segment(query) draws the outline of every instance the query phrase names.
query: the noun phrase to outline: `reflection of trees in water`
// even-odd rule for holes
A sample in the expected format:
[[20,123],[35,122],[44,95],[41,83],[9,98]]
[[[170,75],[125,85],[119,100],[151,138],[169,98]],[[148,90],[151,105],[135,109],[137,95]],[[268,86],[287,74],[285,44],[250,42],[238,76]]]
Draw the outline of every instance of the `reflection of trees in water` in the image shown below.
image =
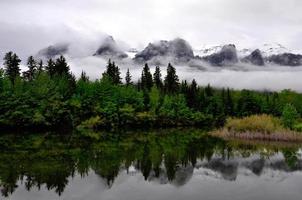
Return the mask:
[[[25,188],[29,191],[34,187],[40,188],[44,183],[48,190],[54,189],[56,193],[61,194],[68,183],[68,177],[72,177],[74,174],[74,168],[70,161],[65,156],[56,158],[50,156],[42,158],[33,158],[34,153],[24,153],[18,153],[1,155],[1,159],[0,176],[2,189],[1,191],[3,196],[7,196],[10,194],[12,194],[17,187],[17,182],[20,181],[24,184]],[[10,163],[7,165],[5,164]]]
[[[181,186],[187,183],[193,175],[194,167],[211,169],[215,172],[221,174],[222,179],[235,181],[238,173],[238,168],[244,167],[250,170],[259,177],[262,173],[264,168],[269,168],[287,171],[302,170],[302,163],[297,153],[298,149],[283,149],[282,153],[285,158],[273,161],[267,161],[266,157],[259,153],[259,149],[253,146],[233,146],[220,139],[215,138],[202,134],[198,134],[190,132],[176,132],[169,134],[145,134],[123,137],[118,140],[112,140],[104,141],[94,144],[87,144],[83,145],[79,148],[65,149],[64,144],[61,144],[61,149],[43,150],[43,146],[33,151],[0,152],[0,188],[3,196],[8,196],[13,193],[18,186],[18,181],[21,181],[25,188],[29,191],[34,187],[44,187],[50,190],[54,190],[59,196],[63,193],[65,188],[68,184],[68,178],[78,174],[82,177],[86,177],[91,169],[99,176],[105,180],[109,187],[111,187],[122,168],[128,171],[129,167],[133,167],[143,175],[146,181],[151,181],[163,184],[172,184],[176,186]],[[256,153],[261,156],[245,160]],[[269,157],[279,151],[273,150]],[[48,141],[48,146],[51,146],[50,141]],[[76,145],[80,142],[76,140]]]

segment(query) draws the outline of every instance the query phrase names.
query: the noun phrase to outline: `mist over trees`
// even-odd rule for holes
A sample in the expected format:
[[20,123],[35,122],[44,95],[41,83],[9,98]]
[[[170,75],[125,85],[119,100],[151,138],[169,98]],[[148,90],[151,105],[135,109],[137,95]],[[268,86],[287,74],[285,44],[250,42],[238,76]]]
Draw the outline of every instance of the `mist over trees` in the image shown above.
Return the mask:
[[126,74],[121,74],[119,66],[109,59],[104,73],[99,75],[99,79],[91,81],[83,70],[79,79],[73,75],[65,58],[61,56],[54,60],[49,59],[45,64],[31,56],[27,61],[27,70],[20,74],[20,60],[14,52],[8,52],[4,57],[3,67],[0,71],[0,128],[5,129],[26,128],[45,129],[72,128],[113,129],[123,127],[148,127],[193,126],[210,127],[223,125],[228,116],[241,117],[264,113],[280,117],[284,115],[284,121],[290,126],[292,117],[293,110],[297,112],[294,116],[300,116],[302,112],[302,95],[289,90],[285,90],[281,92],[257,91],[244,90],[238,91],[227,88],[214,88],[209,85],[200,87],[195,79],[189,83],[185,80],[180,81],[175,67],[168,63],[166,76],[162,78],[161,69],[158,65],[152,73],[147,63],[142,68],[141,78],[136,83],[132,79],[131,70],[127,70]]

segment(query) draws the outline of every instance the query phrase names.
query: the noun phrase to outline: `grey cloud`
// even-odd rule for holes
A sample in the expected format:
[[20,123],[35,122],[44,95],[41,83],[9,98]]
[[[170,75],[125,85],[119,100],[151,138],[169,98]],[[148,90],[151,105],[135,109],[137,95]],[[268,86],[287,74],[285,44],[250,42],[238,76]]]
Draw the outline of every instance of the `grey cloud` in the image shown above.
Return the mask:
[[[83,69],[94,78],[98,78],[103,71],[107,61],[100,58],[92,57],[99,46],[106,33],[125,42],[124,46],[136,47],[140,49],[146,46],[150,41],[167,40],[178,37],[186,39],[196,49],[206,44],[235,44],[238,49],[249,47],[257,48],[259,44],[277,42],[293,50],[301,50],[302,38],[301,24],[302,20],[302,0],[296,0],[238,0],[164,0],[147,0],[143,1],[135,0],[64,0],[0,0],[0,57],[9,50],[13,50],[24,59],[28,56],[36,53],[41,49],[59,43],[70,43],[68,58],[72,69],[75,74],[79,74]],[[177,66],[178,73],[181,77],[190,80],[195,77],[200,84],[210,83],[216,87],[227,86],[235,88],[266,89],[278,90],[289,88],[301,91],[301,79],[302,71],[301,67],[294,68],[267,66],[265,69],[244,65],[226,69],[214,69],[203,63],[193,63],[192,65],[200,66],[204,71],[184,66]],[[135,79],[139,78],[141,67],[126,60],[121,63],[123,74],[129,66]]]
[[[36,30],[36,34],[40,33],[43,34],[43,29],[52,30],[44,40],[51,39],[53,34],[58,34],[68,36],[68,34],[64,34],[64,30],[55,29],[57,24],[61,24],[74,30],[85,36],[89,37],[99,32],[105,32],[117,38],[128,42],[133,46],[146,46],[147,42],[163,39],[169,39],[177,37],[181,37],[186,39],[195,47],[205,44],[235,43],[237,47],[244,46],[252,46],[258,43],[273,42],[279,42],[290,48],[300,48],[297,44],[302,42],[300,38],[302,16],[301,12],[302,4],[301,0],[278,0],[278,3],[274,0],[234,0],[230,1],[220,0],[189,0],[185,1],[179,0],[148,0],[144,1],[132,0],[125,0],[121,1],[117,0],[76,0],[78,1],[68,0],[63,1],[57,0],[2,0],[0,3],[1,10],[0,17],[0,25],[4,30],[11,26],[15,26],[14,31],[9,33],[5,31],[1,30],[1,37],[9,37],[6,35],[11,35],[7,40],[14,41],[18,34],[14,32],[22,32],[35,26],[42,27],[42,30]],[[27,49],[22,42],[8,45],[12,50],[19,48]],[[26,41],[29,36],[25,34],[22,38]]]

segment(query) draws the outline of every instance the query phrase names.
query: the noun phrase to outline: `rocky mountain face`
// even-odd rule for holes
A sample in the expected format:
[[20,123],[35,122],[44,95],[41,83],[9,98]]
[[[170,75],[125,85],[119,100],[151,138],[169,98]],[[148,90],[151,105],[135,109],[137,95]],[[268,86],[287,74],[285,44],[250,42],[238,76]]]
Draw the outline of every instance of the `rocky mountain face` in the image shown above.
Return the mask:
[[94,56],[98,56],[108,58],[116,58],[120,59],[127,58],[128,56],[126,53],[121,50],[115,41],[112,36],[110,36],[105,39],[97,50]]
[[[235,64],[239,62],[248,63],[258,66],[263,66],[266,64],[272,64],[286,66],[301,66],[302,64],[301,54],[295,54],[283,46],[277,43],[271,44],[265,44],[259,49],[254,50],[252,49],[244,49],[238,50],[232,45],[221,45],[209,47],[198,51],[196,51],[200,57],[208,62],[214,66],[219,66],[230,65]],[[236,53],[237,51],[237,60],[236,57]]]
[[282,54],[274,55],[270,56],[266,59],[268,62],[273,63],[278,65],[291,66],[301,66],[302,64],[302,55],[298,54],[288,53],[284,53]]
[[234,64],[238,62],[238,58],[237,53],[236,46],[232,44],[230,44],[222,47],[222,49],[217,53],[212,54],[208,56],[203,57],[202,59],[206,60],[208,62],[212,65],[217,66],[230,65]]
[[134,60],[138,62],[144,62],[158,60],[162,59],[164,57],[168,57],[172,59],[176,62],[186,62],[194,58],[194,54],[192,48],[188,42],[180,38],[178,38],[171,41],[165,41],[163,40],[156,43],[149,43],[149,45],[144,49],[140,52],[135,55]]
[[260,50],[259,49],[255,49],[257,50],[254,50],[251,54],[247,56],[242,59],[242,62],[244,62],[259,66],[263,66],[265,63],[264,64],[264,59],[262,55]]
[[[302,54],[295,54],[283,46],[277,43],[269,44],[265,44],[259,47],[259,49],[237,49],[235,45],[233,44],[210,46],[204,46],[203,49],[193,51],[192,47],[186,40],[179,38],[169,41],[163,40],[148,44],[143,50],[139,51],[133,48],[127,47],[121,43],[117,43],[112,36],[107,36],[101,43],[93,55],[107,59],[111,59],[118,60],[127,58],[141,64],[147,62],[151,64],[161,64],[165,65],[169,62],[176,64],[187,64],[190,66],[201,66],[200,61],[206,62],[213,66],[230,66],[242,63],[246,63],[257,66],[264,66],[267,64],[271,64],[285,66],[302,66]],[[60,55],[72,55],[72,52],[77,51],[73,48],[75,43],[65,43],[63,44],[55,44],[41,50],[37,53],[37,57],[44,59],[56,58]],[[128,49],[128,51],[124,51],[124,49]],[[88,55],[92,55],[91,51]]]
[[42,58],[49,59],[58,57],[58,56],[66,54],[68,51],[69,44],[55,44],[57,45],[52,45],[39,51],[37,54],[37,57]]

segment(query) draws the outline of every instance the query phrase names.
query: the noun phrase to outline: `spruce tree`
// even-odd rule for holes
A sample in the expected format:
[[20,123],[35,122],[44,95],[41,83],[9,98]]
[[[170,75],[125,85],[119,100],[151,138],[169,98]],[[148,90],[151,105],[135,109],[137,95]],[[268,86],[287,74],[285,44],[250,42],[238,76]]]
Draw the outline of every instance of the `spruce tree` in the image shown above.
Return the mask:
[[121,75],[119,67],[114,63],[116,62],[113,62],[113,67],[114,71],[113,82],[115,84],[121,84],[121,80],[120,73]]
[[164,81],[165,87],[164,85],[165,89],[166,92],[171,94],[172,93],[176,93],[178,91],[179,85],[179,81],[178,77],[176,73],[176,69],[169,63],[167,69],[167,74]]
[[27,71],[23,72],[23,76],[25,80],[30,81],[32,81],[34,78],[35,74],[37,70],[37,65],[36,61],[35,61],[33,56],[30,56],[28,59],[27,63],[28,69]]
[[206,97],[210,97],[213,96],[213,90],[211,86],[209,85],[211,84],[208,84],[205,89],[205,91],[204,89],[205,95]]
[[186,95],[187,95],[188,91],[189,88],[186,80],[185,80],[181,82],[180,87],[180,92]]
[[18,56],[14,53],[13,52],[9,52],[5,55],[4,59],[5,75],[8,76],[13,85],[15,83],[15,79],[20,76],[20,68],[19,66],[21,61]]
[[234,105],[230,90],[231,89],[227,88],[227,93],[225,99],[225,111],[226,115],[232,116],[233,114],[234,116]]
[[84,82],[88,82],[89,81],[89,77],[87,76],[85,71],[83,71],[82,70],[81,75],[79,80]]
[[44,69],[43,60],[40,60],[37,66],[38,75],[39,74],[42,72],[43,72]]
[[162,89],[163,85],[161,75],[160,67],[158,66],[156,66],[155,71],[153,77],[154,84],[155,84],[158,89]]
[[143,68],[141,80],[142,86],[143,88],[148,90],[149,92],[152,87],[153,85],[152,73],[151,75],[150,70],[148,64],[145,64],[144,68]]
[[55,72],[56,75],[63,76],[65,75],[66,76],[70,75],[70,69],[66,61],[65,57],[61,55],[56,61],[55,64],[54,68]]
[[107,65],[106,70],[103,75],[108,76],[108,77],[112,82],[114,84],[120,84],[121,82],[120,74],[120,70],[118,66],[114,63],[116,62],[111,62],[111,60],[109,60]]
[[196,81],[194,80],[196,79],[193,79],[188,91],[187,96],[187,98],[188,106],[192,108],[196,108],[197,110],[198,105],[197,94],[198,90]]
[[55,75],[55,62],[51,59],[50,58],[47,62],[46,70],[47,72],[51,77]]
[[130,73],[129,69],[128,67],[126,74],[125,80],[126,82],[126,86],[132,85],[133,84],[131,80],[132,77]]

